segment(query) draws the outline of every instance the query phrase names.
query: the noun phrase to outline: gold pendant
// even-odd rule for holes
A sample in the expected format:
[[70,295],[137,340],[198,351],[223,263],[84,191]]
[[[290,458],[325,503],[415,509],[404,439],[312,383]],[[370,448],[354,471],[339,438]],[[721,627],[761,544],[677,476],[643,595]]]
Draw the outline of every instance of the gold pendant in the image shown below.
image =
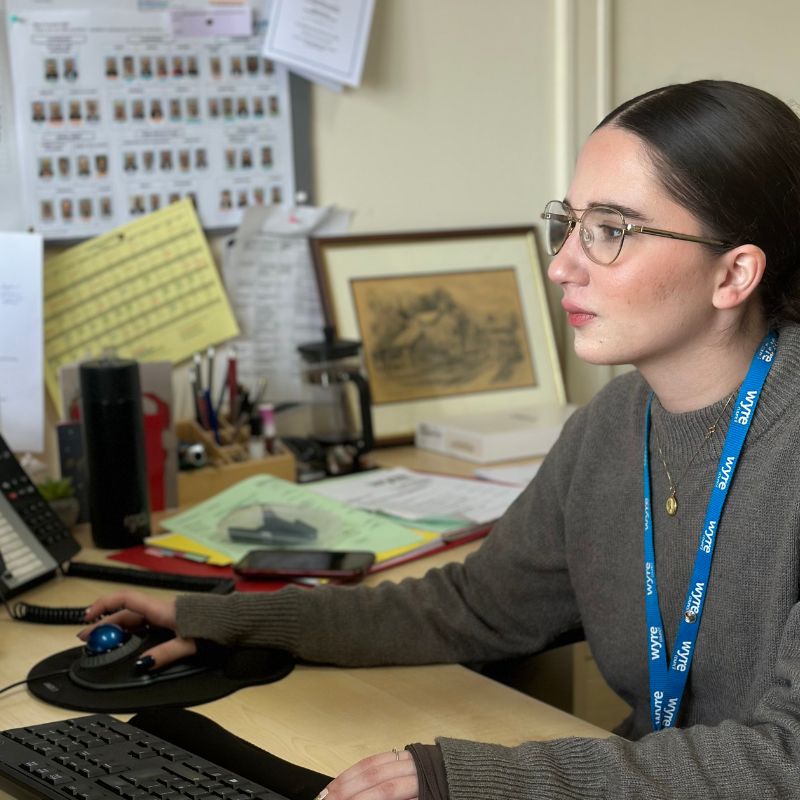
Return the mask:
[[678,508],[678,503],[675,491],[673,491],[667,499],[665,505],[666,511],[669,516],[676,516]]

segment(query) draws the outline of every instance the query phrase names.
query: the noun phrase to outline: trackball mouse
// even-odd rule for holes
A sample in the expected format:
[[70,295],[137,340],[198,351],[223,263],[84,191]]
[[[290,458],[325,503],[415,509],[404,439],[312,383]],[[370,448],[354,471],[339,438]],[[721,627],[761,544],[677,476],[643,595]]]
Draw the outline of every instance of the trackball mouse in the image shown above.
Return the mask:
[[165,666],[144,671],[137,670],[135,665],[141,654],[156,645],[175,637],[174,632],[167,629],[149,627],[131,632],[125,631],[116,624],[98,625],[91,633],[85,647],[69,668],[69,676],[74,683],[85,688],[96,690],[135,688],[175,679],[206,671],[213,667],[208,658],[201,658],[197,654]]

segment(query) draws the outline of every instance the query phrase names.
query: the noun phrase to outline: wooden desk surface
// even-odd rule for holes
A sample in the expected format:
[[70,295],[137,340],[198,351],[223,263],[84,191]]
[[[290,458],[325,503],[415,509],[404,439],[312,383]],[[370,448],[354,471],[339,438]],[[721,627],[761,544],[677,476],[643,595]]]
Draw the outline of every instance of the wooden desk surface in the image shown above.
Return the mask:
[[[333,775],[365,756],[417,741],[432,742],[439,735],[473,739],[511,745],[524,741],[574,735],[609,736],[607,732],[458,665],[353,669],[301,666],[277,683],[245,689],[196,709],[240,736],[284,758]],[[0,687],[23,679],[33,665],[55,652],[79,646],[75,626],[47,626],[11,621],[5,614],[0,621]],[[84,579],[60,577],[13,599],[51,606],[82,606],[114,588],[111,584]],[[23,685],[0,695],[0,727],[7,728],[67,718],[80,713],[53,707],[31,696]],[[460,558],[480,543],[472,543],[368,578],[370,584],[424,573],[427,569],[456,557]],[[103,559],[104,553],[87,546],[81,554],[80,560]]]

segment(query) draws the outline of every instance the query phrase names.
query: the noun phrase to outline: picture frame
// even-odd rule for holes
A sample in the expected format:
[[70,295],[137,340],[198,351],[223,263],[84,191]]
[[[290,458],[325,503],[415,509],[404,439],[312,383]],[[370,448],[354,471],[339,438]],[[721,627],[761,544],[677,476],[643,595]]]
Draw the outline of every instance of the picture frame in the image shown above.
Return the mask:
[[378,446],[412,442],[417,423],[446,420],[455,416],[565,404],[565,392],[543,280],[535,228],[526,226],[321,237],[310,240],[325,319],[339,338],[361,341],[364,367],[371,388],[374,435]]

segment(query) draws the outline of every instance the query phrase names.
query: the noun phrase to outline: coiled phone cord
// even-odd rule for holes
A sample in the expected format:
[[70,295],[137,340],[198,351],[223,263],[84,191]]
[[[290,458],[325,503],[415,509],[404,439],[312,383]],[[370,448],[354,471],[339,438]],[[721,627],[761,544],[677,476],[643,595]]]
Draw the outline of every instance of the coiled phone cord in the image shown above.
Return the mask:
[[64,624],[79,625],[86,624],[85,607],[58,607],[54,608],[39,606],[22,602],[16,603],[11,610],[4,601],[10,616],[16,620],[34,623],[47,624]]

